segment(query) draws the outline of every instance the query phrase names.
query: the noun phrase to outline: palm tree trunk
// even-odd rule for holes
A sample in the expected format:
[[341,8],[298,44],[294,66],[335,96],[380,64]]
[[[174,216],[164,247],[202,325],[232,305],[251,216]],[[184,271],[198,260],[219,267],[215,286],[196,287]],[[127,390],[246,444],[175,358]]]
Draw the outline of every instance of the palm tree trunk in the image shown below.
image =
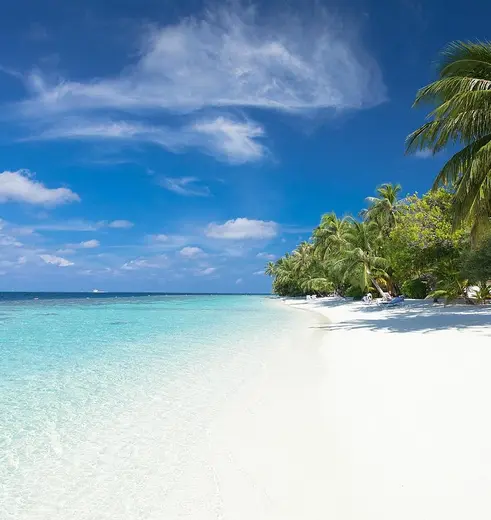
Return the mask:
[[380,286],[375,279],[371,277],[371,279],[370,277],[372,283],[382,297],[383,298],[385,297],[385,293],[384,292]]

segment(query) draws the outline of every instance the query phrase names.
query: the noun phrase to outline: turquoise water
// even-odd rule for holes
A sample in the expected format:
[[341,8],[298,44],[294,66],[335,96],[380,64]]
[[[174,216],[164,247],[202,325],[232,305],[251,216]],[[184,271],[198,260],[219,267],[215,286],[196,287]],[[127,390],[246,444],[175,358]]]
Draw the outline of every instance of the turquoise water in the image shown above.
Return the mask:
[[[120,518],[123,513],[129,518],[148,518],[143,509],[131,510],[138,501],[138,479],[146,478],[157,457],[162,457],[159,480],[160,491],[177,470],[184,446],[204,422],[204,417],[240,383],[241,366],[251,362],[254,352],[268,342],[286,335],[294,320],[285,316],[286,311],[266,297],[252,296],[142,296],[133,297],[9,299],[0,302],[0,518]],[[98,485],[91,492],[90,507],[80,494],[79,487],[92,486],[97,479]],[[70,507],[77,502],[85,513],[75,514]],[[156,443],[167,448],[156,455],[153,451]],[[129,505],[124,497],[136,493],[135,498]],[[148,491],[140,490],[142,498]],[[126,471],[130,477],[120,477]]]

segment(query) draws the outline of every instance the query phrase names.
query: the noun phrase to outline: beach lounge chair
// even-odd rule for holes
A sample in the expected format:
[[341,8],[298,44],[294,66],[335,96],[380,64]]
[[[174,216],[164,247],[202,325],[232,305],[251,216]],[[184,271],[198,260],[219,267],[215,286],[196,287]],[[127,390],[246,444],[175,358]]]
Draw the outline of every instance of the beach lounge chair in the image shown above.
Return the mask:
[[404,296],[396,296],[398,297],[394,297],[389,300],[383,300],[381,303],[385,305],[399,305],[403,303],[404,301]]

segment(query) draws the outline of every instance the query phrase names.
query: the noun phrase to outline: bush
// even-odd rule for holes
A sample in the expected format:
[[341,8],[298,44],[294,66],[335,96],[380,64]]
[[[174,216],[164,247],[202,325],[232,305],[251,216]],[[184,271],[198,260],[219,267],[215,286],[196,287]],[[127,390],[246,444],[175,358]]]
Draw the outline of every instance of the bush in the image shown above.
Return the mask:
[[406,297],[414,299],[425,299],[428,293],[428,287],[426,282],[420,279],[413,279],[415,280],[410,280],[403,283],[402,288],[402,292]]
[[345,295],[347,297],[351,297],[355,299],[355,300],[360,299],[364,296],[364,292],[359,287],[355,286],[351,286],[346,290]]
[[480,282],[486,282],[491,279],[491,233],[481,241],[475,249],[469,249],[464,256],[464,263],[462,271],[463,276],[473,283]]

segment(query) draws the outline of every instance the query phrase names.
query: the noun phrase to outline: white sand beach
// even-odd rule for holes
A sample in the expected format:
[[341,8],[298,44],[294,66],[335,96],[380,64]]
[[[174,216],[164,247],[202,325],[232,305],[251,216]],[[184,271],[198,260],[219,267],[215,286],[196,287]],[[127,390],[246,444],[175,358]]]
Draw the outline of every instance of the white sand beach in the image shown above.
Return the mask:
[[327,299],[314,302],[287,301],[293,307],[306,310],[304,323],[290,340],[264,350],[259,368],[252,369],[206,427],[206,434],[193,448],[189,461],[194,469],[183,468],[188,480],[179,482],[164,509],[173,518],[205,518],[278,520],[283,519],[389,520],[489,518],[491,514],[491,416],[488,412],[488,400],[491,393],[491,308],[433,305],[427,302],[409,302],[401,308],[383,308]]
[[[331,299],[310,302],[288,301],[297,308],[317,311],[329,320],[318,327],[326,332],[321,348],[327,371],[322,389],[322,407],[327,426],[326,435],[317,446],[329,477],[329,484],[324,491],[323,518],[348,519],[483,519],[491,517],[491,416],[488,411],[491,392],[491,307],[434,305],[428,302],[409,302],[397,309]],[[304,440],[311,450],[315,436]],[[321,518],[318,510],[312,518]]]

